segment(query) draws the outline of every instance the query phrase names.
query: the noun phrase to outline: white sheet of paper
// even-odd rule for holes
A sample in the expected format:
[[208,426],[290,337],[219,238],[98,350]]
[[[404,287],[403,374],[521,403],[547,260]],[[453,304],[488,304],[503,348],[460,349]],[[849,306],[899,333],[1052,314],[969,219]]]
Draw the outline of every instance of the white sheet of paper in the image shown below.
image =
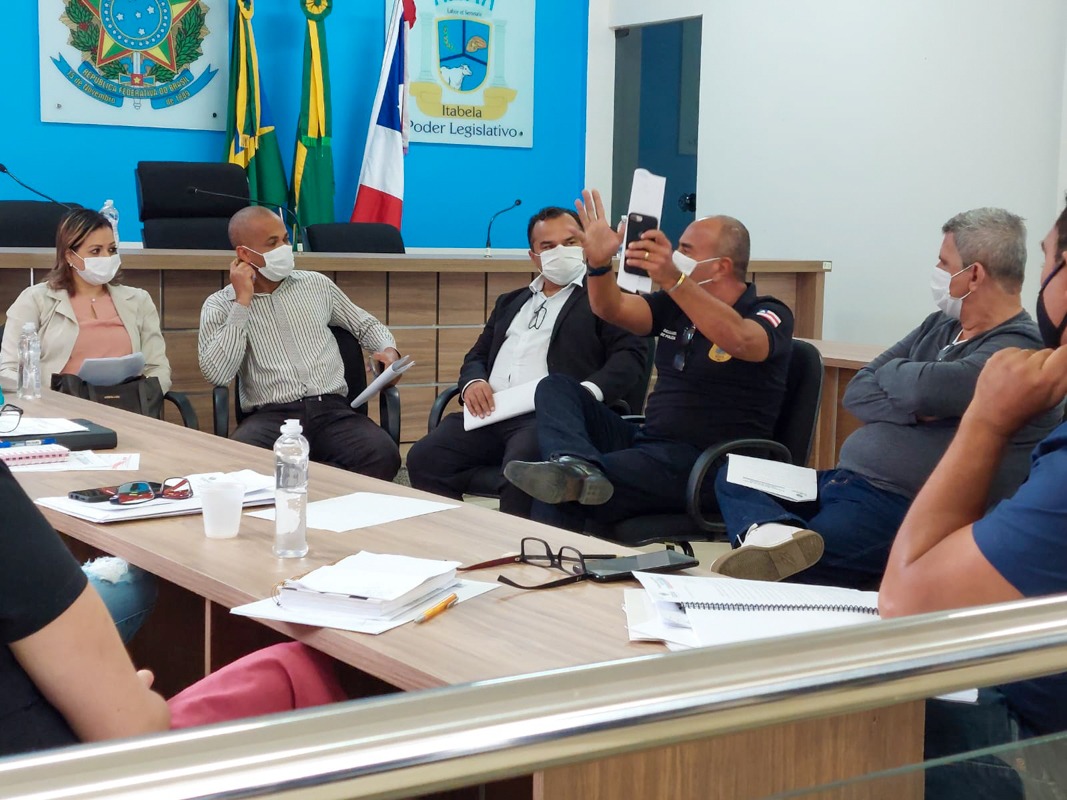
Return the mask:
[[449,573],[454,573],[460,562],[435,560],[399,555],[374,553],[367,551],[362,551],[337,562],[320,567],[296,579],[287,581],[285,585],[293,585],[314,591],[351,595],[364,598],[393,600],[415,589],[428,580]]
[[351,408],[357,408],[382,391],[390,383],[405,372],[415,364],[410,355],[401,358],[383,370],[350,404]]
[[[654,217],[661,221],[666,181],[666,177],[656,175],[640,167],[634,173],[628,212]],[[625,269],[625,262],[619,264],[617,272],[617,284],[623,289],[634,292],[643,292],[647,293],[652,291],[652,280],[648,277],[629,273]]]
[[15,431],[9,433],[13,436],[21,436],[48,435],[89,430],[84,426],[64,418],[36,418],[24,416],[20,421]]
[[81,519],[103,524],[115,522],[161,517],[198,514],[201,510],[201,502],[196,493],[197,487],[210,480],[223,476],[244,483],[246,488],[244,500],[245,507],[274,502],[274,476],[263,475],[250,470],[242,470],[234,473],[208,473],[187,476],[194,487],[194,496],[185,500],[155,499],[146,503],[126,506],[106,502],[100,503],[89,503],[64,497],[48,497],[36,499],[35,503]]
[[[459,603],[498,588],[499,584],[461,579],[457,584],[442,590],[422,603],[392,619],[384,620],[366,620],[345,613],[294,611],[280,607],[272,597],[231,609],[231,613],[244,616],[371,634],[378,634],[412,621],[425,611],[452,593],[456,593]],[[455,613],[449,610],[446,614]]]
[[536,388],[541,379],[537,379],[493,394],[495,408],[491,414],[483,418],[477,416],[471,413],[468,406],[464,405],[463,409],[464,419],[464,429],[468,431],[509,419],[534,411],[535,407],[534,398]]
[[139,453],[122,454],[109,452],[97,454],[90,450],[72,451],[67,461],[54,463],[23,465],[10,467],[12,472],[55,472],[78,471],[108,471],[135,470],[139,469]]
[[122,357],[100,358],[85,359],[77,374],[86,383],[103,386],[116,385],[130,378],[139,376],[144,372],[145,361],[143,353],[139,351]]
[[[379,525],[458,507],[458,504],[444,503],[376,493],[358,492],[326,500],[309,503],[307,509],[307,526],[316,529],[341,532]],[[271,508],[250,513],[249,516],[271,520],[275,519],[275,510]]]
[[695,632],[690,628],[677,627],[666,623],[657,611],[656,605],[643,589],[624,589],[624,608],[626,615],[630,641],[662,641],[666,643],[676,645],[678,649],[686,649],[700,646],[700,642]]
[[728,458],[727,481],[736,484],[759,490],[779,498],[796,502],[815,500],[817,496],[817,470],[776,461],[735,454],[730,454]]

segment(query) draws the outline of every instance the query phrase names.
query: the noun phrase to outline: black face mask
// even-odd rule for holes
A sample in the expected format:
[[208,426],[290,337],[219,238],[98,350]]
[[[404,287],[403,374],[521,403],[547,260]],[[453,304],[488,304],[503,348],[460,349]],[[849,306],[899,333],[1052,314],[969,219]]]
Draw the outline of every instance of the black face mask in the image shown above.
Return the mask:
[[1054,324],[1049,317],[1046,308],[1043,297],[1044,290],[1050,282],[1065,265],[1067,261],[1061,261],[1050,274],[1040,288],[1037,300],[1036,313],[1036,318],[1044,346],[1048,348],[1055,348],[1060,346],[1062,336],[1067,324],[1067,313],[1058,325]]

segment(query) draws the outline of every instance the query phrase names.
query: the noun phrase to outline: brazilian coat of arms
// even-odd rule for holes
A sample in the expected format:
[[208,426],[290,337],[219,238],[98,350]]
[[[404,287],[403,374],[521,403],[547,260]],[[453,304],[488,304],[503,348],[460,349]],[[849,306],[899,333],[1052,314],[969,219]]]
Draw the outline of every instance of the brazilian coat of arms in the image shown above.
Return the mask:
[[74,66],[61,54],[50,59],[73,86],[99,102],[118,108],[129,98],[136,110],[147,100],[154,109],[172,107],[194,96],[210,83],[218,71],[208,66],[197,75],[191,69],[203,55],[202,44],[209,31],[206,25],[208,6],[203,0],[66,0],[64,12],[60,18],[70,31],[68,44],[81,54],[81,64]]

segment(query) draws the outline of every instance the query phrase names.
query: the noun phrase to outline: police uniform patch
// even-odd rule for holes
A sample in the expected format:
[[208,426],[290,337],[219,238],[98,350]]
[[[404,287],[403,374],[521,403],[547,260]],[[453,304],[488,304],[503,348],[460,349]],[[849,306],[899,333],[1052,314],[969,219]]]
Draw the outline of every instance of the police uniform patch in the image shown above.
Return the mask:
[[709,359],[717,363],[723,363],[730,360],[732,356],[717,345],[713,344],[708,353]]

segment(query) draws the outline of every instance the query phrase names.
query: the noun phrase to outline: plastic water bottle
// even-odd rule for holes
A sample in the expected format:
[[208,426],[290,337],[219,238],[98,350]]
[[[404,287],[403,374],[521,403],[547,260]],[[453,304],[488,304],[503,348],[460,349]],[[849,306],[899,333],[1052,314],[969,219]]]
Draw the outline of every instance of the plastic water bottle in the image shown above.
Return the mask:
[[302,426],[298,420],[288,419],[281,427],[281,435],[274,445],[276,480],[276,529],[273,555],[284,558],[299,558],[307,555],[306,520],[309,450],[308,441],[302,435]]
[[112,199],[107,199],[104,205],[100,210],[101,215],[108,219],[112,227],[116,243],[117,245],[119,241],[118,227],[119,219],[119,213],[116,208]]
[[19,359],[17,396],[21,399],[39,399],[41,394],[40,343],[35,322],[27,322],[23,325],[19,343]]

